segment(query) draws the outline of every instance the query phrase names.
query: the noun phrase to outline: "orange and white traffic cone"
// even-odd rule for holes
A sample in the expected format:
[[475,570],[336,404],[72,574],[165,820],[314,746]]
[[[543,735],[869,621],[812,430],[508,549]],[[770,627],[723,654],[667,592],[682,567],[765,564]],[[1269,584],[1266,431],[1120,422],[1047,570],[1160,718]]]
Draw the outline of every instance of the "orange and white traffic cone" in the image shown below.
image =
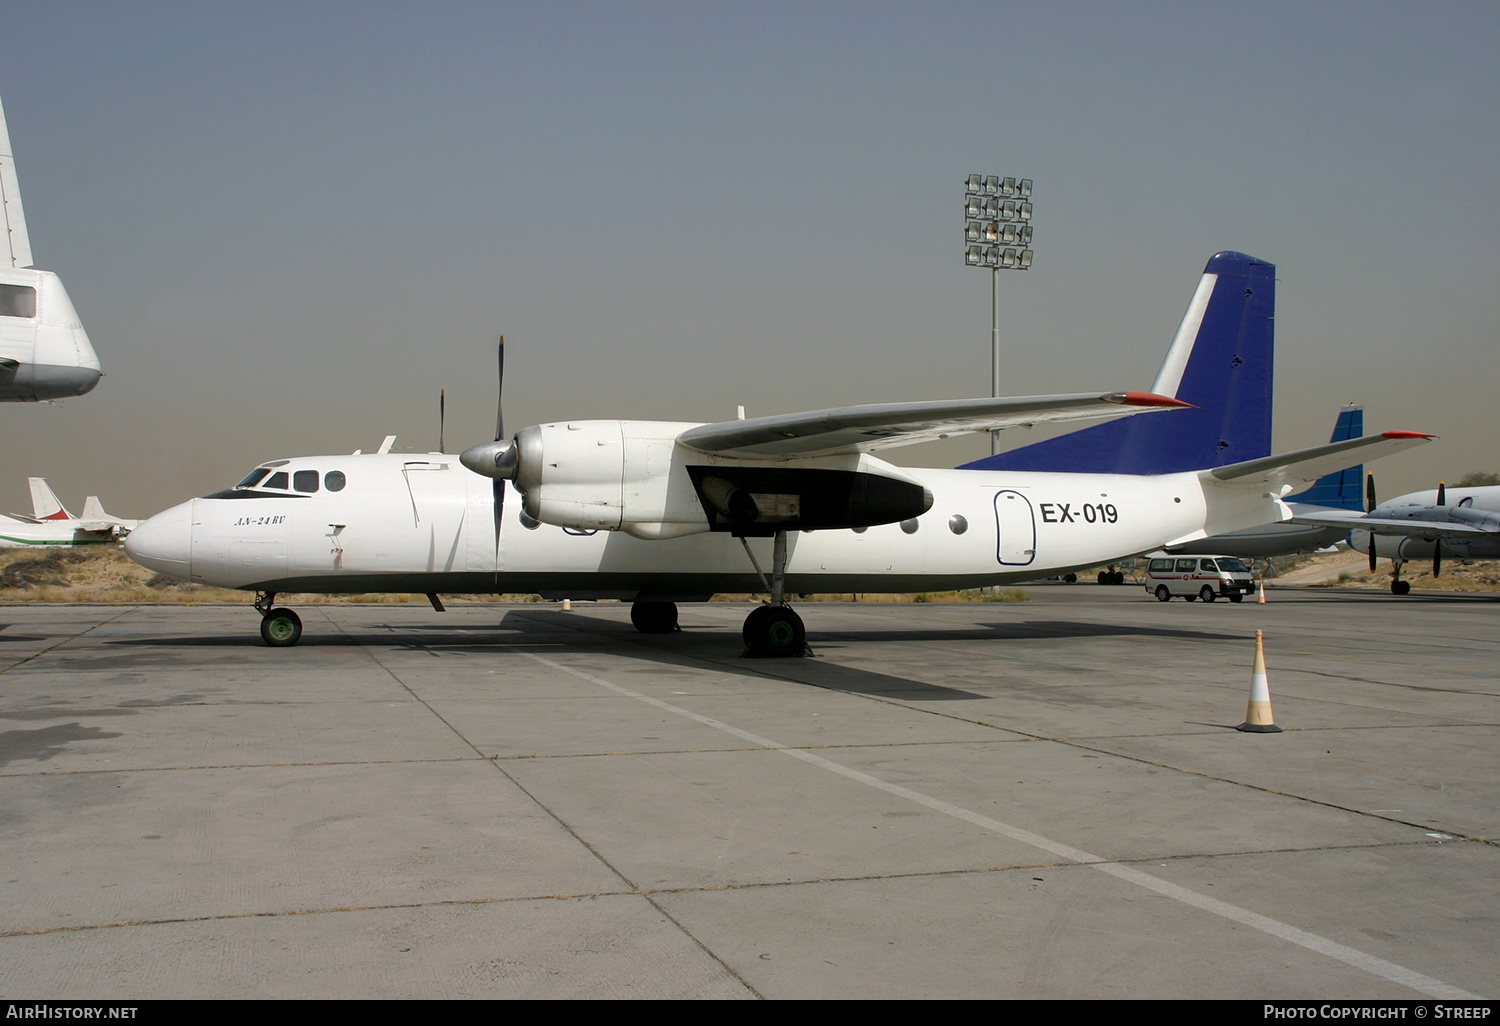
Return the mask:
[[1265,604],[1266,600],[1264,580],[1262,580],[1259,585],[1257,604]]
[[1275,725],[1271,705],[1268,687],[1263,648],[1263,632],[1257,629],[1255,657],[1252,674],[1251,691],[1247,709],[1246,722],[1239,725],[1236,729],[1243,732],[1281,732],[1281,728]]

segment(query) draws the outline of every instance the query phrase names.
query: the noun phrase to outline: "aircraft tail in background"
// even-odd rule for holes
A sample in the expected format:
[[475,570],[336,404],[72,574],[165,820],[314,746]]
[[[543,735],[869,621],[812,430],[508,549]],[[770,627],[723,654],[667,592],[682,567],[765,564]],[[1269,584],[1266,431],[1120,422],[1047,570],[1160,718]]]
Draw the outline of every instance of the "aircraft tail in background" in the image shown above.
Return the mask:
[[33,505],[33,517],[39,521],[75,519],[63,506],[44,478],[30,477],[29,482]]
[[[1321,478],[1305,491],[1286,497],[1286,502],[1322,506],[1364,512],[1363,476],[1363,465],[1343,469]],[[1363,433],[1363,406],[1350,405],[1341,409],[1330,439],[1331,443],[1361,437]]]

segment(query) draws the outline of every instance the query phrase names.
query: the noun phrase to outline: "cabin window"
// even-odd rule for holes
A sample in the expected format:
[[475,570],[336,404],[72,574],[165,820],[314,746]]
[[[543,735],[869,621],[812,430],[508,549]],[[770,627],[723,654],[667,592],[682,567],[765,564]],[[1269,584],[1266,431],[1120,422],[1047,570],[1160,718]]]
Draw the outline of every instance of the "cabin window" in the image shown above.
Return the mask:
[[278,471],[265,481],[264,487],[274,489],[287,490],[289,486],[288,474],[284,471]]
[[324,487],[329,491],[339,492],[345,487],[346,481],[345,474],[340,471],[330,471],[324,475]]
[[917,519],[913,518],[900,522],[900,527],[903,532],[909,535],[915,534],[919,528],[919,523]]
[[254,486],[270,473],[269,468],[259,467],[254,470],[235,486],[238,488],[249,488]]
[[318,491],[319,485],[319,472],[315,470],[297,470],[293,476],[293,486],[296,491],[306,493],[314,493]]
[[36,316],[36,288],[28,286],[0,284],[0,316],[32,318]]
[[965,517],[960,514],[956,514],[949,518],[949,528],[953,534],[958,535],[965,533],[968,527],[968,523]]

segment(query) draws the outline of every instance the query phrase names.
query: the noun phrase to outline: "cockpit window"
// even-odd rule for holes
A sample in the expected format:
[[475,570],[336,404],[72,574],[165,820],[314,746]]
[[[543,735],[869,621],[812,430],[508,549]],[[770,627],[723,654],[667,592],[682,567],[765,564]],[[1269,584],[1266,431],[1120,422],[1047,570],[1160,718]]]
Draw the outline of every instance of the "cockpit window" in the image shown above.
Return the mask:
[[254,470],[235,486],[238,488],[248,488],[252,487],[261,481],[271,471],[267,468],[261,467]]
[[284,490],[288,490],[288,474],[284,471],[279,471],[270,476],[264,483],[264,487],[268,488]]
[[293,486],[296,491],[306,493],[314,493],[318,491],[319,485],[319,473],[315,470],[297,470],[293,476]]
[[341,490],[345,487],[346,481],[344,472],[338,471],[331,471],[324,475],[324,485],[327,490],[336,492]]
[[31,318],[36,316],[36,288],[29,286],[6,284],[0,284],[0,316]]

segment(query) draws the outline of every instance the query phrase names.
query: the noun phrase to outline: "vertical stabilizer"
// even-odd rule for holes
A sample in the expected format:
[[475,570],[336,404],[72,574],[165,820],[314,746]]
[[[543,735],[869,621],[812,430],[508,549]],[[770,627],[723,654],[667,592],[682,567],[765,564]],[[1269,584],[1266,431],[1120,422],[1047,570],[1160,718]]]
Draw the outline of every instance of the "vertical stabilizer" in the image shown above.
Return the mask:
[[1091,427],[963,465],[967,469],[1135,474],[1158,474],[1207,469],[1267,456],[1271,451],[1275,294],[1275,266],[1243,254],[1225,251],[1210,258],[1151,391],[1181,399],[1198,408],[1162,416],[1131,417]]
[[74,519],[63,506],[44,478],[30,477],[29,482],[33,503],[34,517],[39,520],[65,520]]
[[12,148],[4,115],[3,105],[0,105],[0,208],[3,208],[5,234],[4,247],[0,249],[0,266],[19,268],[32,266],[32,254],[22,208]]
[[[1310,504],[1359,511],[1365,510],[1363,488],[1364,474],[1362,465],[1349,468],[1324,476],[1303,492],[1287,497],[1285,501]],[[1363,436],[1363,406],[1349,405],[1340,410],[1330,441],[1337,442]]]

